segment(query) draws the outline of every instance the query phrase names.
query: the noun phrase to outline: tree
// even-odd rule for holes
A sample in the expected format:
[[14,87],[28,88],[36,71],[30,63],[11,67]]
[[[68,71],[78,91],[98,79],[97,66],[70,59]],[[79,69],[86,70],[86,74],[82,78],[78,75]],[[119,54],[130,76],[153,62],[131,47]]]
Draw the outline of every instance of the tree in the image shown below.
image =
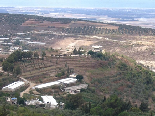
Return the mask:
[[73,50],[73,54],[76,55],[78,54],[78,52],[76,48]]
[[20,42],[18,38],[14,43],[14,45],[20,45]]
[[39,56],[38,52],[34,52],[34,56],[35,58],[39,58]]
[[83,76],[82,75],[78,75],[77,74],[76,79],[81,82],[83,78]]
[[83,104],[82,95],[80,93],[75,95],[68,94],[66,98],[65,107],[65,109],[69,109],[74,110],[78,108]]
[[87,53],[90,54],[92,56],[95,54],[97,54],[91,50]]
[[6,108],[6,107],[5,103],[1,109],[0,107],[0,116],[7,116],[9,113]]
[[18,75],[21,74],[21,70],[19,66],[17,66],[14,70],[14,74]]
[[42,51],[42,58],[43,60],[46,55],[45,51]]
[[149,111],[148,104],[143,102],[142,102],[139,108],[141,111],[145,112]]
[[[100,106],[96,106],[96,107],[90,109],[90,114],[93,115],[98,115],[102,116],[103,114],[103,110]],[[108,115],[107,114],[107,116],[108,116]]]

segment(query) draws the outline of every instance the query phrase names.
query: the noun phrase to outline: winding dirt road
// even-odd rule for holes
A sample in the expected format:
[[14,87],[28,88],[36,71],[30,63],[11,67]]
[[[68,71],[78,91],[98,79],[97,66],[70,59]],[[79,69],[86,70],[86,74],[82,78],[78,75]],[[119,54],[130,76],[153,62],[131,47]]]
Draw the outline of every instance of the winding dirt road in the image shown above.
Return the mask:
[[27,84],[29,84],[29,87],[24,91],[20,93],[20,97],[23,97],[24,93],[30,93],[28,92],[32,89],[31,88],[35,86],[36,84],[31,82],[27,80],[22,77],[18,77],[21,79]]

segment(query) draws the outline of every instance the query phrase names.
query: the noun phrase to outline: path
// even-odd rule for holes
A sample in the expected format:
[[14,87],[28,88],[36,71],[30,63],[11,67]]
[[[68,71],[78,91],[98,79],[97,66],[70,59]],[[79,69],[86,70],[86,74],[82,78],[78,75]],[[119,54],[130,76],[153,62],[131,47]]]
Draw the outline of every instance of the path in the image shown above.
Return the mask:
[[20,97],[23,97],[24,93],[29,93],[30,89],[36,85],[36,84],[29,81],[21,77],[18,78],[22,79],[25,83],[29,84],[29,87],[24,91],[20,93]]

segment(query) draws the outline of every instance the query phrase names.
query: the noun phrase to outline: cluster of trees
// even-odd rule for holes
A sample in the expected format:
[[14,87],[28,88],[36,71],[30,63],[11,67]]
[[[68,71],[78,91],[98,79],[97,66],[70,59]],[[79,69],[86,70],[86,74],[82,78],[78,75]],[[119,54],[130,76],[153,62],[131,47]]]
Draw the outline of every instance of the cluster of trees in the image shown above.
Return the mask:
[[133,26],[122,24],[109,24],[111,25],[118,26],[118,29],[110,29],[102,27],[99,28],[94,26],[87,26],[81,27],[77,27],[62,29],[62,33],[63,32],[71,34],[73,33],[74,34],[91,35],[104,34],[120,34],[118,35],[123,34],[138,35],[155,35],[155,29],[147,28],[142,28],[138,26]]
[[20,67],[18,66],[15,67],[14,63],[15,63],[22,60],[22,59],[27,58],[32,58],[33,54],[34,53],[30,51],[28,52],[23,52],[19,50],[18,50],[14,52],[2,63],[2,69],[5,71],[13,72],[18,75],[19,74],[21,73]]
[[108,98],[104,97],[98,104],[93,104],[92,106],[91,102],[85,102],[82,98],[82,94],[70,95],[71,94],[67,95],[65,103],[65,109],[77,110],[75,109],[80,108],[84,115],[85,114],[91,115],[108,116],[129,116],[130,113],[129,112],[135,111],[136,108],[136,111],[148,112],[149,110],[147,103],[144,103],[142,102],[139,108],[135,107],[132,106],[130,102],[131,101],[125,102],[120,98],[119,99],[117,95],[112,95]]
[[79,55],[78,54],[80,55],[84,53],[82,50],[81,52],[82,48],[79,48],[77,51],[76,47],[73,51],[74,56],[75,55]]
[[107,53],[107,52],[103,54],[102,52],[94,52],[91,50],[88,52],[89,56],[90,54],[92,58],[99,59],[103,61],[100,63],[101,67],[113,67],[111,66],[115,65],[116,61],[116,57],[114,55],[110,55],[110,53]]
[[[113,93],[117,95],[120,95],[123,99],[125,95],[126,96],[131,97],[133,100],[134,101],[138,100],[146,102],[148,102],[149,97],[152,97],[153,100],[154,96],[152,92],[153,92],[155,88],[154,87],[154,81],[153,76],[154,78],[154,73],[141,66],[137,65],[136,63],[132,61],[132,62],[128,59],[123,57],[123,56],[120,58],[115,57],[112,55],[105,54],[93,52],[94,51],[89,51],[88,54],[89,54],[94,58],[100,59],[103,62],[99,62],[100,64],[102,63],[102,65],[98,65],[102,68],[103,71],[105,67],[106,69],[106,73],[110,75],[106,76],[104,76],[100,78],[93,78],[91,84],[93,84],[95,88],[98,88],[98,92],[99,91],[103,93]],[[114,74],[110,74],[113,69],[115,72]],[[98,74],[94,75],[92,74],[92,78],[94,76],[94,77]],[[102,73],[98,73],[101,75],[102,75]],[[111,62],[112,60],[113,62],[113,63]]]

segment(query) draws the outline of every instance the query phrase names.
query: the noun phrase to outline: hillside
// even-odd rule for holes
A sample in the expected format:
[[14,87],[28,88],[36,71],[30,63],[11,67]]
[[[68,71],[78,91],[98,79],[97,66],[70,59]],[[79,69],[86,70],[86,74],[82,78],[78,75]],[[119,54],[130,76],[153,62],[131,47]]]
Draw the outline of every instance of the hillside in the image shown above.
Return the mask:
[[[102,103],[103,98],[108,100],[113,99],[119,99],[112,95],[116,95],[122,98],[120,102],[125,101],[127,104],[130,100],[132,107],[140,106],[143,103],[148,103],[149,109],[154,110],[154,79],[155,73],[139,65],[137,65],[135,61],[131,59],[126,57],[113,54],[106,53],[104,54],[100,53],[96,53],[90,50],[88,53],[92,56],[84,57],[86,56],[76,57],[72,57],[68,56],[62,57],[47,57],[43,60],[34,58],[32,59],[24,59],[18,62],[14,62],[14,66],[18,64],[21,68],[22,72],[21,76],[30,81],[38,84],[41,83],[51,82],[59,79],[66,78],[68,74],[75,73],[81,74],[84,78],[82,83],[86,83],[90,85],[87,90],[82,90],[81,94],[84,103],[91,103],[92,106],[92,110],[90,109],[89,113],[96,114],[94,109],[98,107],[106,107],[104,105],[108,105],[108,101]],[[42,95],[46,94],[50,95],[54,95],[57,101],[62,101],[67,103],[65,99],[71,100],[75,98],[66,98],[61,90],[57,86],[53,86],[53,87],[41,89],[35,89]],[[129,113],[136,112],[130,108],[126,106]],[[82,101],[75,107],[81,107]],[[58,74],[63,72],[65,74],[58,76]],[[68,109],[70,106],[64,106]],[[118,115],[114,110],[114,114]],[[88,113],[88,112],[84,110],[85,113]],[[2,77],[4,81],[5,77]],[[116,107],[122,107],[121,105]],[[71,84],[70,86],[75,84]],[[29,92],[32,93],[33,91]],[[76,83],[77,84],[80,82]],[[11,93],[14,94],[16,93]],[[138,113],[138,108],[137,111]]]
[[[26,79],[29,84],[22,88],[14,92],[1,92],[0,99],[5,104],[4,100],[6,96],[11,96],[16,97],[20,100],[17,102],[23,104],[24,100],[34,98],[40,98],[41,95],[52,95],[59,103],[64,101],[65,105],[63,111],[58,111],[62,109],[51,110],[53,111],[45,110],[34,110],[37,116],[40,111],[42,115],[52,113],[51,115],[70,115],[74,112],[76,116],[83,115],[123,116],[123,114],[132,115],[150,115],[149,111],[154,111],[155,107],[155,73],[153,72],[155,67],[154,58],[155,58],[154,51],[155,29],[149,29],[133,26],[117,24],[103,23],[82,20],[61,18],[51,18],[38,16],[28,15],[0,14],[1,19],[0,24],[0,38],[5,39],[0,46],[2,50],[1,55],[7,59],[1,57],[0,65],[3,70],[0,74],[0,86],[1,88],[15,81]],[[72,95],[68,95],[61,90],[61,87],[57,86],[53,86],[41,89],[33,89],[34,85],[51,82],[66,78],[73,73],[84,76],[84,80],[74,83],[63,85],[68,87],[86,83],[88,86],[87,90],[82,89],[80,94]],[[1,105],[0,110],[9,109],[11,115],[19,115],[23,113],[32,114],[33,107],[22,107],[22,104],[18,109],[16,106],[12,106],[7,105],[7,107]],[[98,53],[91,51],[94,45],[101,45],[102,53]],[[20,48],[8,56],[12,47]],[[24,91],[27,87],[28,88],[22,98],[19,97],[20,93]],[[5,43],[10,43],[11,45],[3,44]]]
[[102,54],[97,54],[97,56],[93,56],[93,57],[94,58],[81,56],[82,57],[59,57],[61,58],[53,57],[48,57],[44,60],[31,60],[27,61],[30,63],[22,63],[21,67],[23,71],[22,75],[21,76],[33,82],[37,83],[39,82],[44,83],[56,80],[61,77],[54,77],[57,73],[61,73],[63,70],[65,74],[67,74],[67,70],[72,70],[72,73],[82,74],[85,78],[84,77],[84,81],[90,85],[89,87],[94,89],[95,93],[102,96],[110,96],[111,94],[115,94],[119,96],[125,100],[130,100],[133,104],[137,104],[139,106],[142,101],[148,102],[152,107],[153,109],[154,87],[154,79],[155,73],[139,65],[137,65],[135,61],[130,59],[123,56],[111,55],[107,53],[102,56]]

